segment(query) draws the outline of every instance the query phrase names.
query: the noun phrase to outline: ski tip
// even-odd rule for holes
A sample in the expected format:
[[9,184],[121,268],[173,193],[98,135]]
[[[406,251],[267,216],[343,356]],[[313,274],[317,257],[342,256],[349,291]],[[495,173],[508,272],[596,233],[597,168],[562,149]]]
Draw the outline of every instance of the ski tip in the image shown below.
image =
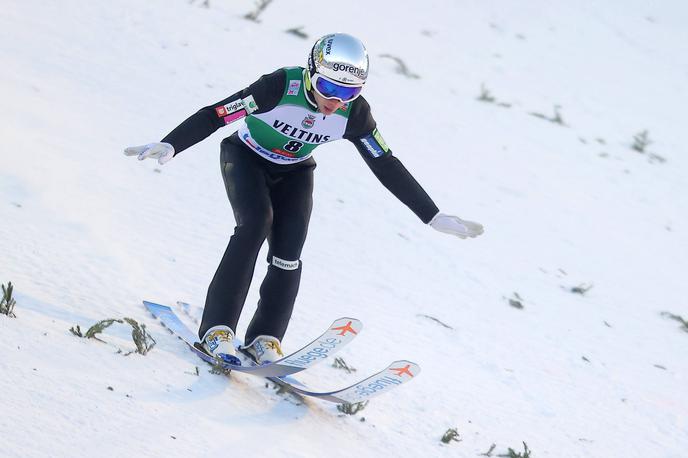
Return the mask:
[[363,326],[362,322],[354,318],[348,318],[344,317],[338,319],[333,322],[329,329],[332,331],[336,331],[339,335],[343,336],[352,335],[356,335],[362,330]]
[[387,367],[386,371],[391,375],[393,375],[403,379],[407,379],[416,377],[422,371],[419,365],[410,361],[406,360],[399,360],[392,363]]
[[333,324],[336,323],[344,321],[350,321],[359,325],[362,326],[362,322],[359,320],[355,318],[349,317],[340,317],[333,322]]
[[170,307],[156,303],[144,300],[143,299],[143,303],[146,308],[150,311],[155,314],[156,311],[170,311],[171,309]]

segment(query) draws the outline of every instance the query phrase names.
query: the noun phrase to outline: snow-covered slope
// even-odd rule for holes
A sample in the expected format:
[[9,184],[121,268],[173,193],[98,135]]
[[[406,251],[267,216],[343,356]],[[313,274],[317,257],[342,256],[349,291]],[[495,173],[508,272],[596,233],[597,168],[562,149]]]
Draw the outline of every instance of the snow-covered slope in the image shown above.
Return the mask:
[[[0,316],[0,456],[99,456],[477,456],[496,444],[492,456],[527,445],[536,457],[681,457],[688,451],[688,362],[685,357],[688,334],[661,312],[688,317],[684,288],[688,262],[688,158],[684,142],[684,109],[688,101],[688,6],[679,1],[500,2],[496,1],[350,2],[333,6],[311,2],[273,2],[254,23],[242,17],[256,6],[247,0],[47,1],[8,2],[0,10],[0,283],[14,283],[17,319]],[[222,130],[164,166],[123,156],[123,147],[158,140],[196,109],[223,98],[278,67],[303,64],[314,39],[333,30],[359,35],[371,53],[371,75],[365,93],[387,143],[444,211],[484,223],[485,235],[465,242],[431,230],[380,186],[347,141],[318,148],[315,205],[306,248],[301,292],[284,346],[293,350],[339,316],[358,316],[366,328],[342,355],[358,372],[351,374],[323,365],[303,376],[316,387],[339,388],[399,357],[417,361],[424,369],[416,381],[373,401],[357,416],[342,416],[333,405],[278,394],[262,380],[235,373],[230,379],[214,374],[144,311],[142,298],[171,304],[180,299],[197,305],[186,319],[192,327],[234,224],[218,169],[219,141],[235,127]],[[69,328],[127,316],[146,324],[158,343],[148,355],[121,355],[134,348],[125,325],[114,325],[102,335],[107,344],[72,336]],[[265,265],[259,264],[238,333],[242,334],[254,308]],[[644,154],[632,150],[633,137],[646,129],[652,142]],[[438,440],[448,428],[457,428],[462,441],[444,445]],[[394,57],[401,59],[416,79],[399,74]],[[584,295],[571,292],[572,287],[593,285]],[[307,40],[284,31],[300,27]],[[547,122],[558,112],[563,123]]]

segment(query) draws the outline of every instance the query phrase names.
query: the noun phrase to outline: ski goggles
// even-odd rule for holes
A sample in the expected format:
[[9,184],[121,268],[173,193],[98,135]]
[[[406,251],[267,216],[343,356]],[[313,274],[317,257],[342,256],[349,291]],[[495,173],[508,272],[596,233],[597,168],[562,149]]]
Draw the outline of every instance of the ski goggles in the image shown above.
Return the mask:
[[360,85],[355,86],[345,85],[336,82],[318,73],[316,73],[311,80],[312,85],[319,95],[327,99],[337,99],[344,103],[352,101],[359,96],[364,86]]

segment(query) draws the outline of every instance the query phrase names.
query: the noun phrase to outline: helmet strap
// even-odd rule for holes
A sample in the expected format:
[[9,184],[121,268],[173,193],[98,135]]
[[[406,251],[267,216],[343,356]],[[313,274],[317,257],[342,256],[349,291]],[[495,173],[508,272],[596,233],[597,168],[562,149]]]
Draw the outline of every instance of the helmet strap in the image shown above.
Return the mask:
[[306,99],[313,107],[317,108],[317,104],[315,101],[311,79],[308,69],[306,69],[303,73],[304,87],[305,91],[304,92]]
[[306,90],[309,91],[312,89],[311,77],[310,72],[306,70],[305,72],[304,70],[304,85]]

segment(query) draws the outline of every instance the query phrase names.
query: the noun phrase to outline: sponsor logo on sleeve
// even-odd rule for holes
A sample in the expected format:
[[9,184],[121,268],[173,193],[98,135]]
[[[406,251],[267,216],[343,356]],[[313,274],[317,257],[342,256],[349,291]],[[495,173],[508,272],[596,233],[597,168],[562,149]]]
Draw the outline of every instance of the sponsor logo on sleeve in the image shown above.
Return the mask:
[[245,109],[247,114],[251,114],[259,108],[252,95],[248,95],[246,98],[242,99],[243,105]]
[[242,109],[238,111],[237,111],[226,116],[223,119],[226,125],[231,123],[248,115],[247,114],[246,110]]
[[359,139],[364,146],[369,155],[375,158],[382,156],[385,152],[378,142],[376,140],[372,134]]
[[244,103],[241,99],[236,101],[232,102],[225,105],[216,107],[215,110],[219,118],[220,117],[224,117],[235,112],[239,111],[244,109]]
[[375,128],[373,132],[373,136],[378,143],[384,151],[384,152],[388,152],[389,148],[383,138],[379,132],[377,128]]
[[290,80],[289,83],[287,94],[289,96],[294,96],[298,95],[300,88],[301,84],[301,80]]

